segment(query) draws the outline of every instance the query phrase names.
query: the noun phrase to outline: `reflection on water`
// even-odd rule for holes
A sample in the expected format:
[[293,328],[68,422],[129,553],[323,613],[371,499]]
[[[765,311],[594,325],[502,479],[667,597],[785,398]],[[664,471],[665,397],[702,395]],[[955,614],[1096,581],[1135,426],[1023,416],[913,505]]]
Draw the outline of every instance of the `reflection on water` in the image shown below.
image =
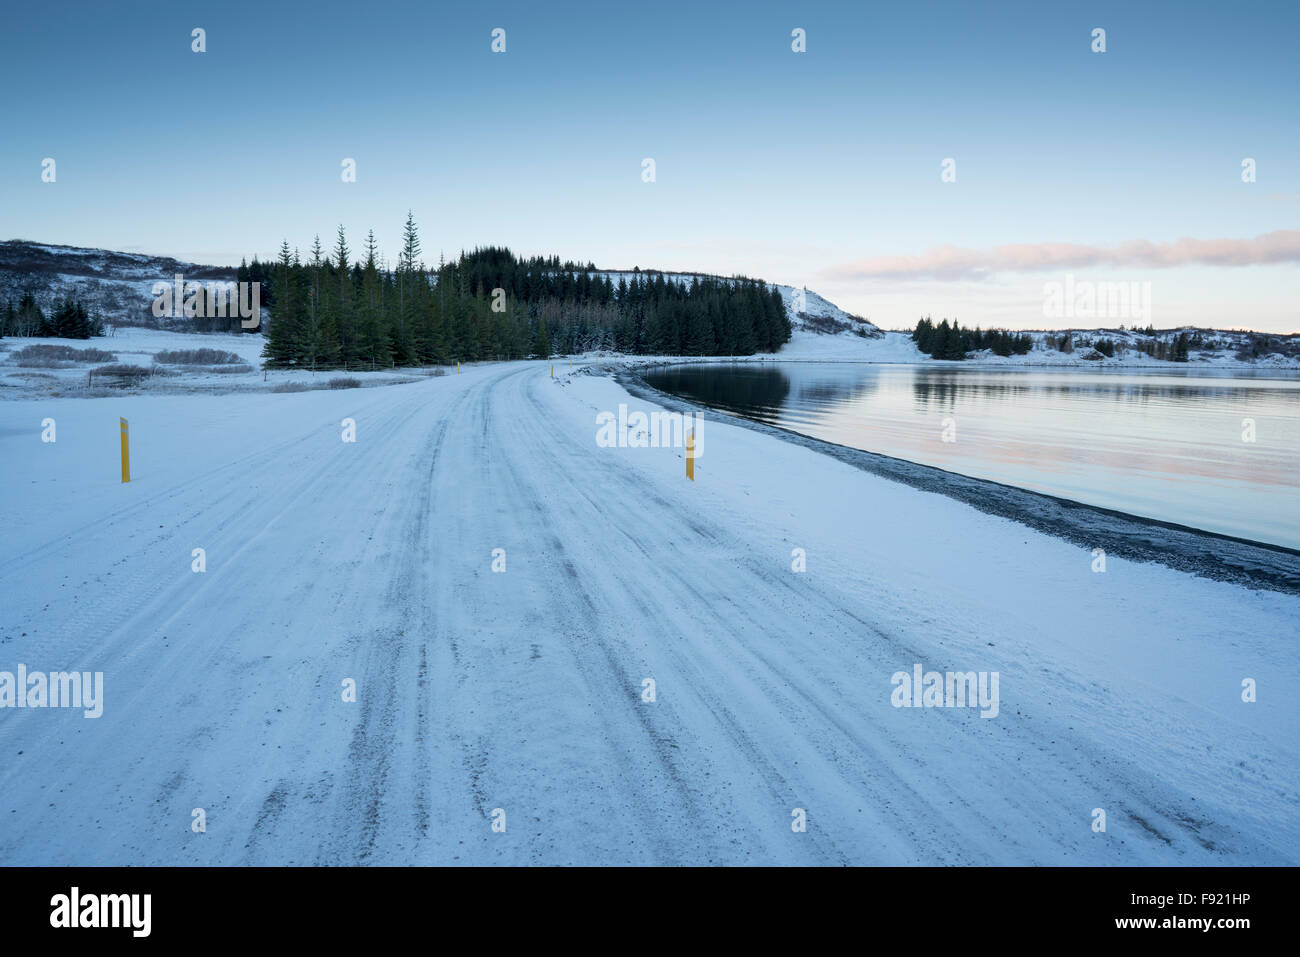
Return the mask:
[[[726,411],[830,441],[1118,510],[1300,549],[1300,377],[1292,372],[1233,378],[1194,368],[1132,372],[1089,370],[999,370],[947,367],[801,363],[688,365],[654,370],[645,378],[657,388]],[[955,421],[956,442],[942,442],[943,419]],[[1243,441],[1248,419],[1254,424],[1255,442]]]
[[[747,374],[711,376],[696,376],[690,378],[691,395],[694,400],[708,406],[742,414],[751,409],[779,409],[785,402],[790,392],[790,378],[778,369],[767,367],[746,369],[742,366],[733,366],[728,369],[743,370]],[[676,370],[668,369],[659,374],[675,382]],[[676,391],[671,388],[660,386],[667,391]],[[826,399],[834,397],[827,392]]]

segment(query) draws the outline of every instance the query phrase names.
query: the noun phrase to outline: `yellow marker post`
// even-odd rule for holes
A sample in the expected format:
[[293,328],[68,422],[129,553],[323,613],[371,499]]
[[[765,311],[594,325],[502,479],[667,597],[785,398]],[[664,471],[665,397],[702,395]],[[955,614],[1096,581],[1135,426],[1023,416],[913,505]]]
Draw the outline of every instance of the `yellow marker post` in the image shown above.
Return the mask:
[[553,377],[554,375],[554,366],[552,365],[551,367],[550,376]]
[[128,421],[124,418],[120,418],[121,465],[121,479],[122,483],[130,483],[129,453],[129,428]]
[[686,475],[689,480],[694,481],[694,460],[695,456],[693,432],[688,432],[686,436]]
[[460,365],[460,361],[458,361],[457,366],[458,373],[459,375],[461,370]]

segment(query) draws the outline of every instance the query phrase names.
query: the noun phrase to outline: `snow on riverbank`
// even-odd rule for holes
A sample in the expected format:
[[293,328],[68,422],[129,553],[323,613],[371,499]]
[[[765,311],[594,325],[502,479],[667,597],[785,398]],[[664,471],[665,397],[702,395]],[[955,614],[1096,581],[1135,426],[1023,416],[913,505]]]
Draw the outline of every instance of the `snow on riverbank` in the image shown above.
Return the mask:
[[[320,389],[331,387],[332,380],[353,379],[362,387],[399,384],[452,371],[453,367],[395,368],[376,370],[264,370],[261,363],[265,340],[261,334],[188,333],[119,326],[111,336],[90,339],[14,338],[0,340],[0,399],[18,399],[36,396],[106,397],[118,394],[178,394]],[[1300,357],[1265,356],[1253,361],[1236,360],[1231,352],[1204,353],[1193,350],[1188,364],[1154,360],[1134,349],[1113,358],[1085,359],[1090,350],[1080,348],[1070,355],[1040,346],[1022,356],[999,357],[986,350],[960,362],[937,362],[918,350],[907,333],[874,331],[874,327],[864,326],[813,293],[806,293],[809,313],[852,326],[838,333],[813,331],[797,320],[790,340],[777,353],[730,357],[702,356],[632,356],[615,353],[590,353],[578,357],[558,356],[551,360],[563,367],[574,361],[609,365],[614,362],[633,367],[674,363],[720,362],[848,362],[937,365],[956,368],[1023,367],[1154,369],[1190,373],[1200,369],[1244,375],[1300,370]],[[18,354],[28,346],[62,346],[79,351],[96,350],[112,354],[113,359],[62,360],[48,364],[24,362]],[[159,353],[202,349],[231,352],[240,362],[221,366],[199,366],[157,362]],[[155,374],[142,380],[118,381],[92,378],[90,373],[111,362],[152,370]],[[872,336],[858,336],[851,328],[870,328]],[[795,293],[788,287],[780,287],[787,299]]]
[[[998,356],[987,350],[971,354],[963,361],[938,361],[921,352],[911,340],[910,333],[886,332],[879,338],[863,338],[849,332],[829,336],[796,328],[791,339],[776,355],[749,357],[749,360],[814,361],[846,361],[880,363],[913,363],[960,367],[980,366],[1009,367],[1043,366],[1085,368],[1154,368],[1172,370],[1191,370],[1202,368],[1251,374],[1263,370],[1300,370],[1300,356],[1289,357],[1273,354],[1251,361],[1237,360],[1232,351],[1206,352],[1191,350],[1187,364],[1157,360],[1133,349],[1113,357],[1085,358],[1093,350],[1081,347],[1068,354],[1043,346],[1040,340],[1035,349],[1023,355]],[[1095,339],[1114,333],[1093,333]]]
[[[632,367],[682,363],[845,362],[930,365],[947,368],[1059,368],[1157,370],[1194,374],[1198,369],[1247,376],[1270,372],[1292,373],[1300,370],[1300,359],[1271,355],[1252,361],[1239,360],[1224,352],[1216,355],[1193,353],[1188,364],[1159,360],[1131,351],[1121,356],[1091,360],[1082,358],[1085,349],[1069,355],[1052,349],[1036,349],[1022,356],[1000,357],[987,351],[976,353],[961,361],[935,360],[919,350],[906,332],[885,332],[877,338],[863,338],[851,332],[824,334],[796,328],[790,341],[776,353],[729,357],[709,356],[639,356],[614,353],[590,353],[577,359],[611,367],[616,363]],[[567,362],[568,356],[556,361]]]
[[[26,400],[0,403],[1,525],[0,669],[104,671],[104,714],[0,709],[0,864],[203,863],[1300,863],[1300,711],[1288,690],[1300,682],[1300,600],[1116,559],[1099,575],[1087,550],[743,427],[704,422],[695,483],[685,481],[683,449],[602,448],[596,441],[598,412],[654,408],[606,378],[540,362],[467,367],[464,373],[378,390]],[[997,708],[894,707],[895,675],[922,669],[999,675]],[[133,483],[117,482],[117,416],[131,418]],[[57,443],[41,443],[42,419],[57,420]],[[1259,681],[1259,701],[1241,701],[1243,679]],[[193,808],[206,809],[207,832],[191,831]],[[357,702],[341,699],[343,680],[357,681]],[[355,420],[357,442],[342,442],[344,418]],[[193,572],[193,549],[202,547],[207,569]],[[1095,808],[1106,811],[1106,832],[1094,833]],[[491,829],[498,808],[509,822],[504,834]]]

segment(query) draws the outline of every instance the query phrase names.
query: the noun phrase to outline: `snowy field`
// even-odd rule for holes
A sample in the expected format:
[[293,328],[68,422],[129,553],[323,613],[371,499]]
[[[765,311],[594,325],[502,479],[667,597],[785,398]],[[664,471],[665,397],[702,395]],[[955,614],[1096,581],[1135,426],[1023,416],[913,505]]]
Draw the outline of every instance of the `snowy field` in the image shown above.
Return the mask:
[[[199,334],[124,326],[115,329],[112,335],[85,340],[45,338],[0,338],[0,400],[45,397],[107,398],[112,396],[292,391],[340,388],[339,380],[355,380],[355,387],[403,384],[454,372],[454,366],[360,371],[263,370],[264,337],[260,334]],[[1203,369],[1242,374],[1300,370],[1300,357],[1287,358],[1274,354],[1249,362],[1236,360],[1230,351],[1213,354],[1192,352],[1188,364],[1155,360],[1135,351],[1113,358],[1092,361],[1081,358],[1084,349],[1069,355],[1040,347],[1023,356],[999,357],[985,350],[961,362],[937,362],[918,350],[907,333],[885,332],[868,339],[849,331],[834,334],[811,331],[796,321],[791,340],[778,353],[730,357],[629,356],[613,353],[591,353],[576,357],[556,357],[555,362],[566,369],[570,361],[593,363],[604,368],[649,366],[671,362],[741,362],[800,361],[935,364],[958,367],[1010,367],[1151,368],[1172,371]],[[90,349],[112,354],[112,358],[76,359],[51,363],[25,364],[20,353],[29,346],[62,346],[82,352]],[[162,361],[166,353],[202,349],[230,352],[240,360],[234,364],[198,366]],[[147,378],[129,381],[106,379],[96,371],[108,364],[132,365],[152,372]],[[849,316],[809,291],[807,305],[839,321],[849,321]],[[794,292],[788,287],[780,287],[787,298]]]
[[[352,378],[362,387],[409,382],[434,374],[434,368],[387,369],[378,371],[263,370],[262,352],[266,341],[262,334],[199,334],[124,326],[115,328],[110,335],[84,340],[49,338],[0,338],[0,399],[29,398],[33,396],[93,398],[129,394],[171,394],[328,389],[331,379]],[[25,365],[19,353],[31,346],[63,346],[94,356],[94,352],[111,353],[112,359],[91,358]],[[212,349],[238,356],[238,363],[198,365],[161,361],[160,354]],[[137,382],[113,382],[96,371],[109,364],[137,366],[153,374]]]
[[[31,397],[0,403],[0,469],[9,492],[0,503],[0,671],[103,671],[102,717],[65,709],[0,709],[0,864],[686,863],[959,864],[1300,864],[1300,599],[1115,559],[1097,575],[1088,550],[747,428],[705,421],[693,484],[680,448],[603,448],[596,443],[598,413],[652,408],[583,363],[487,364],[391,388],[213,395],[131,394],[108,398]],[[896,674],[925,670],[997,674],[992,707],[896,707]],[[118,416],[130,419],[132,483],[118,482]],[[1258,702],[1242,702],[1243,680],[1258,682]],[[56,422],[56,442],[42,442],[44,419]]]

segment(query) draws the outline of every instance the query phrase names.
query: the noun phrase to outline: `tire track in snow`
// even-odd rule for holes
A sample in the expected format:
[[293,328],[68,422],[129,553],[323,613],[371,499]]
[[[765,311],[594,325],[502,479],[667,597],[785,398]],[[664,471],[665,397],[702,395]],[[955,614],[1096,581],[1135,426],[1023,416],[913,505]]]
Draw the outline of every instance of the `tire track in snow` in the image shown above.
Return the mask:
[[[28,552],[40,570],[78,559],[87,583],[74,602],[30,602],[15,588],[23,613],[49,605],[41,636],[49,653],[115,664],[110,713],[100,722],[4,721],[0,747],[26,754],[0,768],[0,861],[23,863],[693,863],[1046,862],[1043,835],[1059,839],[1061,855],[1098,855],[1076,833],[1094,794],[1111,794],[1111,820],[1131,833],[1110,861],[1141,863],[1178,854],[1195,863],[1256,852],[1238,829],[1195,811],[1195,785],[1163,778],[1122,754],[1123,739],[1069,726],[1087,708],[1130,718],[1106,689],[1076,686],[1021,659],[1008,660],[1003,674],[1039,696],[1006,701],[1002,722],[943,710],[898,716],[880,692],[900,660],[957,665],[970,650],[940,640],[960,612],[926,606],[924,594],[888,594],[888,582],[785,578],[779,556],[754,551],[762,537],[715,520],[702,505],[596,446],[556,410],[564,395],[537,363],[470,370],[468,377],[374,391],[361,418],[362,444],[345,450],[316,444],[319,430],[259,449],[150,498],[182,513],[166,530],[152,529],[141,502]],[[1261,819],[1297,802],[1266,753],[1242,757],[1240,777],[1277,793]],[[223,542],[207,576],[193,577],[168,548],[189,540]],[[188,834],[188,808],[201,802],[211,811],[207,836]],[[358,705],[339,704],[341,675],[359,680]],[[788,812],[808,808],[809,833],[791,834]],[[509,812],[509,831],[492,834],[488,817],[498,805]],[[257,469],[276,474],[255,497],[244,492]],[[508,573],[489,572],[491,547],[508,551]],[[93,552],[106,530],[126,545],[112,554]],[[640,701],[640,678],[656,677],[659,701]],[[52,834],[41,859],[20,835]],[[950,780],[952,767],[974,769],[968,779]]]

